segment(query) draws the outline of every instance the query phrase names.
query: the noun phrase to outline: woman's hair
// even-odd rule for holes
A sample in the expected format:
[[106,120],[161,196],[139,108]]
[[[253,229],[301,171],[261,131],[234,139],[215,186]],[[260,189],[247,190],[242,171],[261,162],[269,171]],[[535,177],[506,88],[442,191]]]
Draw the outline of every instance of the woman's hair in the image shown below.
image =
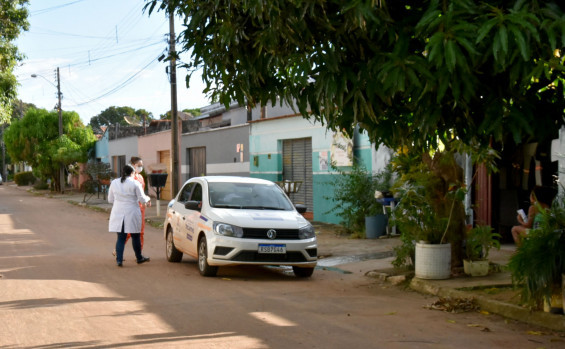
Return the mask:
[[536,186],[533,190],[534,195],[536,200],[540,203],[547,204],[545,205],[551,206],[552,202],[556,195],[556,190],[553,188],[548,187]]
[[124,166],[123,170],[122,171],[121,182],[123,183],[126,179],[128,177],[132,174],[134,170],[133,167],[128,164],[129,165]]
[[141,158],[136,156],[132,156],[131,159],[131,164],[134,165],[141,160],[142,160]]

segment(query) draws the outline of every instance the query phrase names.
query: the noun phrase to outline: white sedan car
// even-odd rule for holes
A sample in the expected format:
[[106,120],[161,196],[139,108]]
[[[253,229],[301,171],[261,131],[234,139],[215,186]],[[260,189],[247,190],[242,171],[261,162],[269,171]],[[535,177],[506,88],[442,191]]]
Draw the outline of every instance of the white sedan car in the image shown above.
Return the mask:
[[[312,275],[317,262],[317,241],[313,227],[297,210],[279,186],[267,180],[239,177],[210,176],[192,178],[186,182],[175,198],[168,205],[164,226],[164,235],[166,242],[166,255],[169,262],[180,262],[184,253],[197,259],[199,271],[203,276],[215,276],[219,266],[226,266],[246,264],[263,265],[281,265],[292,266],[295,275],[299,277],[308,277]],[[304,211],[306,207],[300,206],[299,210]]]

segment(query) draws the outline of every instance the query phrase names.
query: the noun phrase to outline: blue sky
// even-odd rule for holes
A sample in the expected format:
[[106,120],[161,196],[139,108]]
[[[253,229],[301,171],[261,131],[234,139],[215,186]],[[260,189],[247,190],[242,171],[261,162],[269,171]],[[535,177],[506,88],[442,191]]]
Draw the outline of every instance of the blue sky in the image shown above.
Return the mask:
[[[166,51],[169,28],[168,20],[164,12],[154,12],[151,16],[143,12],[144,0],[30,0],[30,31],[22,33],[16,44],[26,57],[15,72],[19,82],[18,98],[39,107],[51,110],[57,103],[56,89],[50,82],[56,85],[55,68],[60,67],[61,90],[63,94],[62,110],[75,110],[86,124],[94,116],[111,106],[128,106],[138,109],[146,109],[156,117],[170,110],[170,85],[165,69],[169,65],[156,59]],[[186,70],[177,69],[178,109],[197,108],[210,104],[207,97],[202,93],[204,86],[199,76],[193,76],[190,89],[186,89],[185,80]],[[182,29],[181,22],[177,17],[175,28],[177,34]],[[32,73],[42,77],[31,78]]]

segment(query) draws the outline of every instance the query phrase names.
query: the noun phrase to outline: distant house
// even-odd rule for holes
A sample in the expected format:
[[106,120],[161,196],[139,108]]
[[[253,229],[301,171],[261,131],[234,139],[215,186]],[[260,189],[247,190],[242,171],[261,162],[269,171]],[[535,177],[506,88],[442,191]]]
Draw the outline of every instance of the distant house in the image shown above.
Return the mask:
[[[154,170],[165,170],[169,175],[165,187],[161,189],[161,199],[165,200],[169,200],[173,197],[170,173],[171,173],[171,129],[167,129],[157,132],[151,133],[137,137],[137,149],[135,154],[143,159],[145,171],[149,174]],[[152,196],[156,194],[155,190],[147,182],[145,186],[149,187],[149,192]]]
[[97,135],[98,140],[95,145],[96,160],[99,162],[110,163],[109,148],[109,134],[107,126],[101,126],[101,133]]

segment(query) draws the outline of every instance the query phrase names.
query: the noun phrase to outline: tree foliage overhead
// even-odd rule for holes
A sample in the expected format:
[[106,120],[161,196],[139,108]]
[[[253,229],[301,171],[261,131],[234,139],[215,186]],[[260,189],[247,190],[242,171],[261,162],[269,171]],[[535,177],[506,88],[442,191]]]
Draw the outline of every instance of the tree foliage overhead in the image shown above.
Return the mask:
[[13,70],[17,62],[22,58],[13,42],[17,39],[22,30],[28,30],[29,24],[27,20],[28,12],[26,6],[29,0],[0,0],[0,123],[4,123],[9,121],[11,112],[11,102],[16,96],[17,80],[13,73]]
[[89,125],[95,130],[100,130],[101,126],[108,126],[117,124],[124,125],[128,125],[128,122],[126,121],[126,117],[131,121],[129,122],[142,123],[144,118],[145,117],[147,124],[153,118],[153,114],[144,109],[140,109],[136,110],[133,108],[125,106],[121,107],[111,106],[103,111],[98,115],[91,118]]
[[564,122],[564,98],[563,79],[565,47],[565,5],[562,1],[508,0],[479,1],[471,0],[417,0],[395,1],[363,0],[348,1],[336,0],[147,0],[149,13],[156,10],[172,11],[183,18],[185,26],[178,39],[183,51],[191,54],[186,82],[194,70],[201,69],[206,90],[226,105],[233,101],[264,105],[280,98],[292,105],[295,100],[302,116],[316,118],[334,129],[343,128],[350,130],[357,124],[367,131],[372,140],[394,146],[410,143],[423,148],[436,145],[438,137],[446,140],[456,136],[467,143],[505,140],[509,135],[517,142],[530,137],[547,138]]
[[60,164],[68,165],[77,162],[86,162],[88,151],[93,146],[96,139],[90,127],[85,127],[76,112],[63,112],[63,136],[58,135],[58,111],[48,111],[44,109],[29,108],[22,119],[15,119],[5,131],[4,137],[7,151],[13,161],[23,161],[30,165],[45,178],[51,178],[55,183],[58,179],[58,173]]

